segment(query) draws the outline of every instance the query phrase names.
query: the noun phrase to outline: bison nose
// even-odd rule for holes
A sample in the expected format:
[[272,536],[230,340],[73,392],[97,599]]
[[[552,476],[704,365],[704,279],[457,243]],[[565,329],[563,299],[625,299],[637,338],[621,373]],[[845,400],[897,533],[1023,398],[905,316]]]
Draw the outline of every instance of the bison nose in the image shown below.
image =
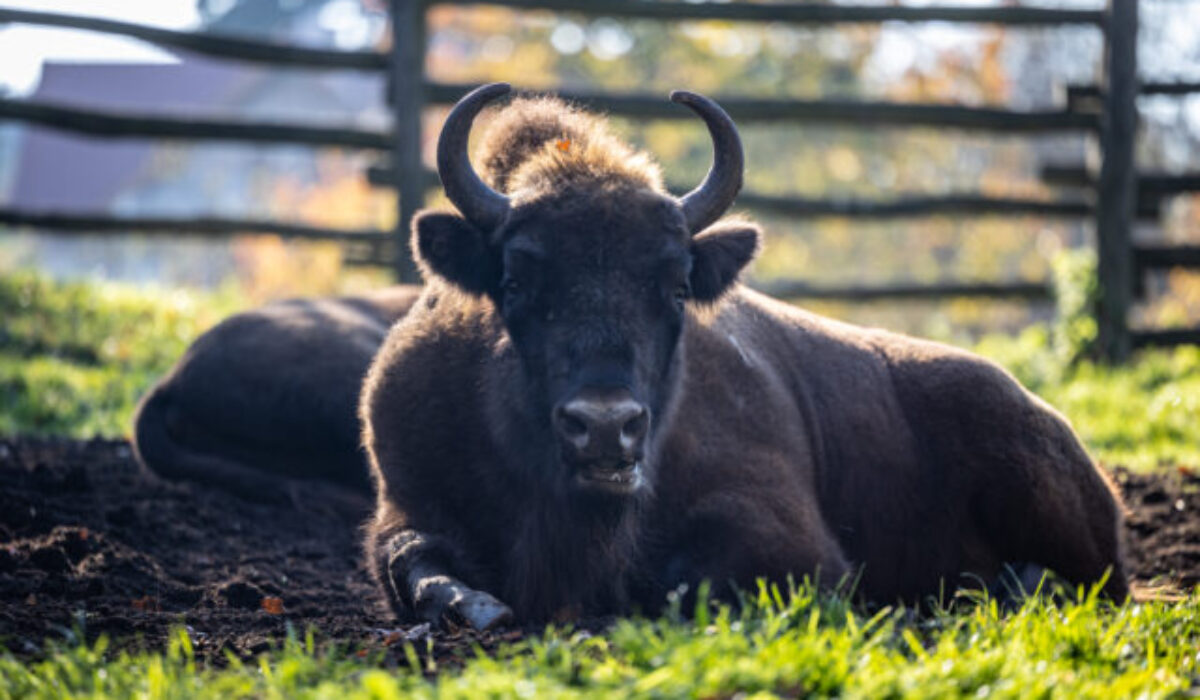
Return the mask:
[[558,406],[554,413],[554,426],[564,444],[572,451],[575,458],[583,460],[609,459],[630,462],[641,458],[643,444],[649,425],[649,411],[624,391],[612,394],[582,394]]

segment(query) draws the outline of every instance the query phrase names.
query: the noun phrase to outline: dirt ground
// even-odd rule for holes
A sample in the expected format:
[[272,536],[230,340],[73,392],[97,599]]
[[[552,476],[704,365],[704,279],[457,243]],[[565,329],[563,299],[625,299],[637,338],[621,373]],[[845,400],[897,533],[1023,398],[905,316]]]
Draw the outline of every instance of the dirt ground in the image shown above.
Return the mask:
[[[383,610],[360,562],[357,526],[366,511],[343,502],[331,507],[319,486],[298,490],[295,507],[251,503],[210,488],[148,479],[140,474],[125,441],[0,440],[0,645],[18,654],[37,654],[45,638],[63,638],[82,630],[90,640],[104,633],[126,645],[160,646],[170,627],[185,624],[200,656],[220,661],[227,650],[243,657],[266,649],[286,635],[289,625],[300,633],[314,627],[322,638],[368,648],[428,636],[428,626],[395,627]],[[1117,472],[1131,512],[1128,522],[1132,570],[1138,582],[1165,582],[1187,589],[1200,583],[1200,474],[1168,468],[1151,477]],[[433,635],[435,649],[465,648],[464,633]],[[486,647],[521,634],[515,631],[469,639]]]

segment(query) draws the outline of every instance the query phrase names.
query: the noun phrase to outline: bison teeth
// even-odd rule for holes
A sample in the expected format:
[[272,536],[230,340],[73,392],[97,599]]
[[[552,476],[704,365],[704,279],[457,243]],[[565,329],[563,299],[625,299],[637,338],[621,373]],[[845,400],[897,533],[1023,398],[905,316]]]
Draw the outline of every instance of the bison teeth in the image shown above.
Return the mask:
[[583,470],[581,475],[586,479],[596,481],[615,483],[632,483],[637,477],[638,464],[633,465],[625,466],[616,468],[596,467]]

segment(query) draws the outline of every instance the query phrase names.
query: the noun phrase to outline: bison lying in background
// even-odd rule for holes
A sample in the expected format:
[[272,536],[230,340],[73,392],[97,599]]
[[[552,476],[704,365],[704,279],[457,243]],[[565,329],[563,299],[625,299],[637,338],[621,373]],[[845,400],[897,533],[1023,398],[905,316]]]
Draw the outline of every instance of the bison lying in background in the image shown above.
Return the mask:
[[704,119],[715,144],[715,163],[702,185],[679,200],[666,193],[652,161],[611,136],[602,121],[551,99],[517,100],[498,116],[483,146],[488,186],[473,172],[465,151],[470,124],[485,104],[510,90],[496,83],[470,93],[451,111],[438,144],[438,168],[447,195],[463,216],[426,211],[414,223],[414,246],[428,283],[409,313],[393,327],[369,370],[360,409],[378,502],[365,542],[372,568],[396,613],[487,627],[510,618],[535,621],[660,606],[667,590],[708,579],[718,586],[809,576],[828,586],[861,567],[858,592],[870,601],[915,600],[961,583],[994,579],[1006,563],[1036,563],[1080,584],[1100,581],[1113,599],[1128,595],[1119,539],[1121,510],[1112,486],[1090,460],[1064,419],[990,362],[949,347],[827,320],[757,294],[735,281],[759,248],[759,227],[740,221],[718,222],[742,184],[743,154],[736,128],[716,103],[683,91],[671,96]]
[[406,312],[421,291],[416,287],[397,287],[360,297],[282,301],[229,318],[199,337],[173,370],[141,400],[134,422],[134,450],[143,467],[169,478],[185,478],[217,485],[250,498],[272,500],[284,496],[282,484],[291,477],[318,477],[368,492],[366,460],[362,450],[356,408],[364,374],[392,324]]

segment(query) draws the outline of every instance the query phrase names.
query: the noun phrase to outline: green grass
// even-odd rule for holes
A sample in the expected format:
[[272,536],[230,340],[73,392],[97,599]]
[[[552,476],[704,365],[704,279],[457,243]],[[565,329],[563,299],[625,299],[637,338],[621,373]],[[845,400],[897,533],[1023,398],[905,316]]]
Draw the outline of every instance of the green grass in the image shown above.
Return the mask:
[[196,663],[186,633],[178,630],[166,653],[112,653],[104,639],[92,646],[66,644],[36,663],[0,655],[0,698],[123,697],[165,698],[512,697],[711,697],[828,696],[890,698],[1049,698],[1186,697],[1200,686],[1200,592],[1179,603],[1145,603],[1116,608],[1081,593],[1067,603],[1035,598],[1014,612],[1002,613],[992,601],[967,604],[963,610],[916,616],[886,609],[869,617],[839,599],[815,595],[803,588],[790,596],[764,590],[740,612],[702,607],[693,623],[670,614],[658,620],[625,620],[600,636],[554,629],[487,655],[466,650],[464,662],[438,669],[410,645],[386,655],[381,651],[320,650],[311,637],[287,640],[281,649],[218,669]]
[[190,342],[204,330],[237,308],[236,295],[229,291],[217,294],[135,287],[112,283],[57,283],[29,272],[0,274],[0,394],[0,434],[50,434],[74,437],[119,436],[128,434],[131,414],[140,395],[179,358]]

